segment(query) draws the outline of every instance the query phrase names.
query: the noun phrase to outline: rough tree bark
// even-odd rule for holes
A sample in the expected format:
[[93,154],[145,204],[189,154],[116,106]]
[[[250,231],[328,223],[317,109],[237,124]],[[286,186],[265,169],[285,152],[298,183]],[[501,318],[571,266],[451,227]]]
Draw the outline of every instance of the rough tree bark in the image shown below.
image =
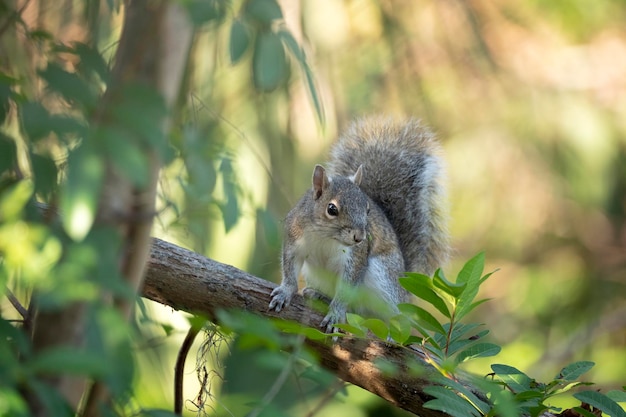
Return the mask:
[[[268,317],[279,317],[315,327],[322,321],[324,315],[308,307],[301,296],[296,296],[289,307],[279,313],[268,311],[270,293],[275,284],[247,273],[231,266],[220,263],[159,239],[154,239],[146,271],[142,293],[144,297],[176,309],[204,315],[211,320],[216,319],[216,312],[221,309],[241,309]],[[307,340],[307,344],[319,354],[320,364],[343,380],[361,387],[383,398],[396,406],[424,417],[443,417],[445,413],[424,408],[423,404],[431,398],[422,391],[430,383],[425,379],[409,374],[407,364],[421,360],[419,352],[395,346],[380,340],[366,340],[350,338],[340,338],[337,343],[329,344]],[[394,375],[385,375],[374,365],[380,358],[394,365],[400,371]]]

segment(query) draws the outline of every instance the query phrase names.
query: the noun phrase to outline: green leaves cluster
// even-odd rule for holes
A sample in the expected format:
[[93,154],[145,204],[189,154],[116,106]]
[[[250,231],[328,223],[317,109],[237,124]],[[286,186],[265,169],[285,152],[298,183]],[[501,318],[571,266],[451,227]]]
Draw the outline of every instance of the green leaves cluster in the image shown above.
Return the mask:
[[419,299],[418,304],[425,302],[429,304],[440,313],[440,319],[426,309],[415,304],[403,303],[398,305],[400,313],[390,319],[388,323],[376,318],[365,318],[352,314],[348,314],[347,323],[335,326],[358,337],[365,337],[369,331],[383,340],[390,339],[401,345],[420,344],[427,354],[429,363],[446,375],[451,375],[459,364],[473,358],[493,356],[500,352],[500,346],[482,340],[490,332],[485,329],[480,330],[481,324],[465,324],[460,321],[486,300],[475,300],[479,287],[492,274],[481,275],[484,268],[484,254],[480,253],[468,261],[459,273],[455,283],[448,281],[441,270],[437,270],[433,278],[417,273],[407,273],[406,277],[400,278],[400,284]]
[[291,73],[286,51],[295,59],[304,76],[308,92],[311,98],[319,120],[323,121],[323,111],[321,101],[316,88],[312,70],[309,65],[304,50],[284,24],[282,11],[276,0],[247,0],[241,10],[239,15],[231,24],[229,48],[231,62],[236,65],[252,48],[252,61],[251,66],[254,85],[259,91],[270,92],[285,84]]
[[[500,364],[493,364],[491,376],[495,382],[511,394],[511,400],[515,407],[506,409],[504,415],[516,416],[520,414],[528,415],[532,417],[538,416],[545,412],[558,413],[562,409],[548,405],[547,400],[557,395],[565,393],[577,387],[592,385],[592,383],[577,381],[580,377],[591,369],[595,364],[589,361],[579,361],[566,366],[556,375],[552,381],[545,383],[538,382],[521,371],[511,366]],[[626,417],[626,412],[616,402],[626,400],[626,392],[614,390],[604,394],[597,391],[586,390],[574,393],[573,397],[581,401],[581,403],[589,405],[611,417]],[[580,406],[573,409],[582,416],[592,417],[594,414]]]
[[[459,383],[457,377],[459,365],[472,359],[496,356],[501,350],[499,345],[483,340],[489,331],[480,324],[462,322],[473,310],[487,300],[476,298],[480,287],[493,273],[483,274],[485,257],[483,253],[479,253],[464,265],[454,282],[449,281],[439,269],[432,278],[422,274],[408,273],[406,277],[400,278],[401,285],[419,299],[418,304],[426,304],[431,307],[405,303],[398,305],[401,314],[392,317],[388,322],[375,318],[365,318],[355,314],[347,314],[347,323],[335,326],[355,337],[365,337],[369,334],[404,345],[419,344],[426,356],[426,362],[439,372],[429,376],[433,385],[423,391],[433,397],[424,407],[442,411],[454,417],[489,416],[519,417],[523,415],[535,417],[546,411],[557,412],[561,410],[546,403],[549,398],[591,383],[575,381],[593,366],[592,362],[576,362],[566,367],[549,383],[539,383],[514,367],[498,364],[492,365],[491,381],[464,375],[462,379],[467,380],[473,388]],[[626,391],[611,391],[605,395],[596,391],[581,391],[572,396],[612,417],[626,417],[624,410],[616,403],[626,399]],[[280,327],[283,331],[301,334],[312,339],[322,339],[328,336],[315,329],[282,323]],[[594,416],[587,410],[577,406],[575,410],[583,416]],[[418,363],[408,365],[414,366],[416,372],[421,372]],[[331,336],[341,337],[346,335],[337,333]]]

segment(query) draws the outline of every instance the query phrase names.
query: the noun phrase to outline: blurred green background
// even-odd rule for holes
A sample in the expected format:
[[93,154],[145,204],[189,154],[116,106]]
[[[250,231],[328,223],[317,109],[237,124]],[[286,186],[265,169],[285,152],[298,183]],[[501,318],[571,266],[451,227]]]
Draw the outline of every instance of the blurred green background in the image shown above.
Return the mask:
[[[313,165],[326,160],[326,150],[344,126],[357,116],[377,113],[420,118],[436,132],[444,147],[447,162],[453,261],[443,269],[452,277],[472,255],[485,250],[489,269],[501,269],[484,286],[481,296],[493,299],[479,308],[472,319],[486,324],[494,341],[504,346],[501,355],[473,365],[472,371],[485,374],[493,361],[515,366],[541,381],[552,378],[563,366],[575,360],[593,360],[597,365],[586,377],[605,391],[626,385],[626,27],[626,2],[615,0],[380,0],[285,0],[281,2],[287,26],[305,48],[324,110],[325,125],[320,126],[300,69],[293,61],[289,82],[272,93],[257,93],[252,85],[250,51],[234,66],[229,60],[229,36],[232,22],[243,2],[231,1],[225,20],[207,26],[197,35],[179,116],[180,125],[193,124],[202,134],[193,140],[182,134],[172,140],[187,140],[198,165],[206,161],[206,177],[193,177],[177,159],[163,171],[160,186],[160,215],[153,234],[277,283],[280,279],[281,220],[309,183]],[[102,2],[35,0],[26,3],[22,16],[27,25],[48,30],[61,42],[96,40],[100,50],[112,54],[120,33],[121,17]],[[139,402],[163,406],[170,404],[173,356],[188,324],[181,314],[152,304],[153,313],[174,326],[174,335],[155,345],[141,359]],[[36,45],[21,46],[19,40],[3,35],[1,57],[26,78],[38,66]],[[331,404],[319,415],[375,416],[379,401],[357,389],[350,389],[351,400]],[[186,397],[193,398],[198,389],[192,369],[196,358],[190,358]],[[203,182],[218,178],[214,195],[202,195]]]

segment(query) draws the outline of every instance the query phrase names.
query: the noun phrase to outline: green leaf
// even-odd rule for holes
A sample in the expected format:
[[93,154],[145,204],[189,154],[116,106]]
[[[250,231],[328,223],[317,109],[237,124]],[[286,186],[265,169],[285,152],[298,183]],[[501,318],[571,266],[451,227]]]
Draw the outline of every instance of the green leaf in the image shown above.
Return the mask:
[[491,368],[499,380],[506,384],[514,393],[517,393],[530,390],[532,379],[517,369],[508,365],[496,364],[492,364]]
[[14,170],[17,166],[17,149],[14,139],[0,132],[0,174],[9,171]]
[[461,417],[480,416],[479,412],[467,401],[459,396],[451,390],[440,386],[430,386],[423,389],[425,393],[435,397],[435,399],[429,401],[424,404],[424,407],[427,408],[441,411],[453,417]]
[[456,282],[466,284],[458,299],[455,316],[456,320],[459,320],[466,315],[470,311],[472,303],[478,292],[481,280],[482,272],[484,268],[484,262],[485,256],[483,251],[467,262],[459,273]]
[[182,3],[186,7],[192,22],[194,25],[199,26],[212,21],[221,21],[225,18],[227,10],[227,3],[223,0],[187,0]]
[[398,305],[399,310],[404,314],[410,319],[427,328],[441,334],[445,334],[446,332],[443,327],[435,317],[427,311],[420,307],[410,304],[406,303],[402,303]]
[[68,159],[68,167],[67,180],[62,187],[60,203],[61,211],[65,214],[62,218],[62,223],[65,230],[72,239],[80,241],[86,236],[94,222],[104,174],[104,164],[102,159],[88,143],[83,143],[80,147],[72,152]]
[[578,361],[580,362],[575,362],[563,368],[558,375],[556,375],[554,379],[561,379],[567,381],[573,381],[579,378],[583,374],[589,371],[596,363],[589,361]]
[[51,129],[50,124],[50,115],[46,108],[37,102],[26,102],[20,106],[21,122],[25,134],[33,142],[43,138],[49,134]]
[[411,273],[410,275],[399,279],[400,284],[408,291],[432,305],[445,316],[449,319],[451,316],[449,310],[444,300],[437,295],[431,288],[431,279],[425,275]]
[[622,407],[606,395],[596,391],[584,391],[573,394],[574,397],[582,402],[590,405],[602,411],[611,417],[626,417],[626,413]]
[[256,38],[253,56],[253,77],[256,88],[261,91],[266,92],[274,90],[286,80],[288,70],[284,48],[280,39],[275,33],[269,32],[260,32]]
[[149,178],[149,163],[147,153],[142,144],[137,142],[125,129],[118,129],[114,127],[102,126],[98,131],[98,136],[97,140],[105,151],[111,162],[124,177],[130,181],[133,185],[141,188],[147,185]]
[[391,338],[397,343],[401,344],[405,344],[408,340],[411,334],[411,328],[410,321],[405,317],[401,315],[394,316],[390,319],[389,328]]
[[282,11],[277,1],[275,0],[248,0],[244,11],[247,18],[258,21],[264,25],[270,25],[275,20],[282,19],[283,17]]
[[495,344],[491,343],[478,343],[459,353],[456,358],[456,362],[459,363],[463,362],[467,360],[482,357],[488,357],[497,355],[501,351],[501,347]]
[[229,47],[230,57],[231,63],[234,64],[238,62],[247,50],[249,47],[251,39],[251,35],[247,26],[240,19],[235,19],[231,27]]
[[484,263],[485,257],[484,252],[480,252],[468,261],[465,264],[459,273],[457,279],[457,283],[468,283],[473,281],[476,283],[480,280],[484,267]]
[[329,335],[315,328],[303,325],[296,322],[289,321],[280,319],[274,319],[273,321],[277,329],[287,333],[297,334],[302,335],[309,339],[314,340],[325,340]]
[[224,157],[220,165],[220,171],[222,175],[222,184],[225,197],[225,203],[220,205],[224,221],[225,231],[228,232],[235,226],[240,217],[240,213],[237,192],[237,185],[234,176],[232,165],[230,158]]
[[447,300],[456,306],[456,301],[463,291],[465,287],[465,283],[453,283],[447,280],[442,270],[441,269],[437,269],[433,277],[433,283],[435,287],[441,290],[453,298]]
[[346,332],[351,334],[359,338],[364,338],[366,335],[366,331],[363,329],[357,326],[347,323],[335,323],[334,326],[335,327]]
[[31,361],[27,365],[31,372],[38,373],[84,375],[92,377],[100,377],[106,374],[110,368],[108,364],[96,353],[91,351],[82,351],[72,347],[66,346],[51,348],[40,353]]
[[484,415],[488,413],[490,409],[490,405],[480,398],[466,386],[458,382],[440,375],[433,378],[433,382],[441,385],[441,386],[450,388],[458,394],[461,394],[464,399],[476,409],[480,411],[479,415]]
[[562,387],[558,388],[560,383],[556,380],[557,384],[556,385],[557,389],[551,390],[549,392],[549,396],[557,395],[571,390],[572,389],[579,386],[587,385],[593,385],[593,383],[585,382],[572,382]]
[[606,395],[614,401],[617,402],[625,402],[626,404],[626,391],[620,390],[613,390],[606,393]]
[[23,217],[25,208],[33,194],[33,186],[31,181],[25,180],[20,180],[6,186],[0,194],[0,221],[7,222],[5,221],[15,220]]
[[57,166],[53,159],[48,155],[42,155],[32,152],[31,151],[30,156],[34,178],[35,192],[45,198],[49,198],[56,189],[57,185]]
[[376,336],[380,339],[386,340],[389,335],[389,329],[385,323],[381,320],[376,318],[371,318],[364,320],[361,324],[362,327],[366,328],[372,332]]
[[304,73],[308,91],[314,106],[318,119],[321,124],[324,124],[324,113],[321,99],[319,96],[312,70],[307,61],[306,55],[304,51],[289,31],[285,29],[281,29],[278,34],[287,48],[296,59]]
[[89,45],[78,42],[74,44],[74,49],[76,53],[80,58],[79,71],[87,75],[91,73],[97,74],[102,82],[107,83],[109,79],[109,68],[106,62],[100,53],[96,49]]
[[68,72],[55,63],[49,63],[45,70],[39,71],[41,78],[47,82],[47,86],[50,90],[58,93],[71,103],[76,102],[88,108],[94,107],[98,96],[94,90],[94,88],[87,83],[76,74]]

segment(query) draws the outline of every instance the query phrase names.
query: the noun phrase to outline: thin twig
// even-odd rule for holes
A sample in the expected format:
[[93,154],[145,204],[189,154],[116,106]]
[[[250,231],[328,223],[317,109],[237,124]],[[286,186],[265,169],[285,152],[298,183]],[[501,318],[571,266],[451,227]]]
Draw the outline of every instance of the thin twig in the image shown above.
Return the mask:
[[183,385],[184,367],[186,359],[195,339],[202,328],[201,326],[192,325],[188,331],[182,344],[178,354],[175,366],[174,385],[174,413],[182,416],[183,402]]
[[313,409],[307,413],[305,417],[312,417],[324,407],[336,394],[336,393],[346,385],[348,385],[343,381],[338,379],[327,389],[325,394]]
[[21,304],[17,298],[9,288],[7,288],[9,287],[5,288],[6,295],[8,299],[12,305],[21,316],[25,322],[29,319],[29,313],[27,309]]
[[304,337],[300,335],[300,340],[294,351],[289,357],[287,364],[283,368],[281,372],[274,382],[272,386],[265,395],[261,402],[261,404],[249,413],[247,417],[257,417],[262,412],[264,408],[268,406],[278,393],[285,383],[290,373],[293,369],[293,365],[296,359],[304,341]]

